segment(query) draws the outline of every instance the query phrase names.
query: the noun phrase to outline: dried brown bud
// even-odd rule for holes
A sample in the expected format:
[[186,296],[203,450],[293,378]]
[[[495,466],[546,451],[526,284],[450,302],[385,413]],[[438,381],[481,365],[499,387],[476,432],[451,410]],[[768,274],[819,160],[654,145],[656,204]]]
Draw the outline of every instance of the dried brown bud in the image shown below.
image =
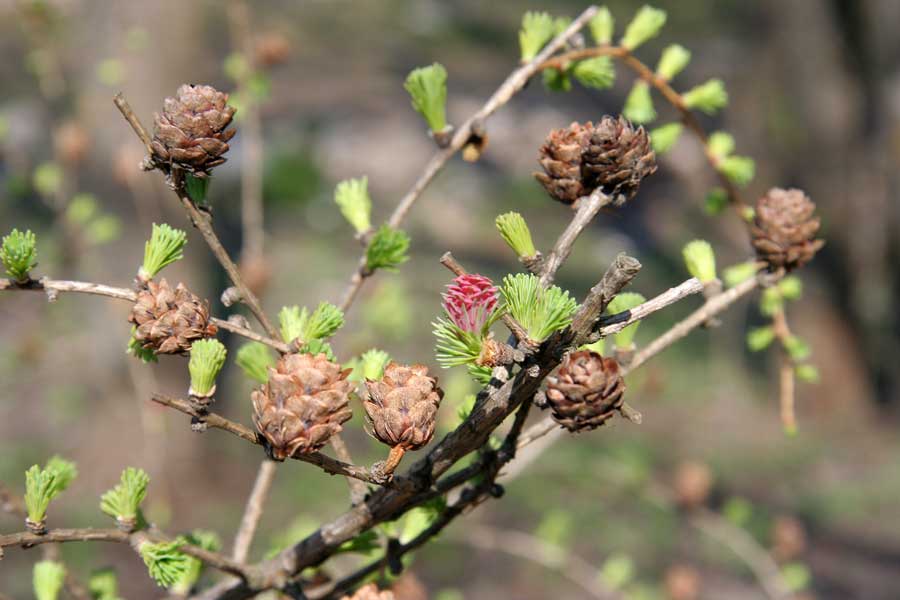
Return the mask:
[[73,121],[67,121],[60,126],[54,133],[54,144],[56,153],[63,162],[70,164],[75,164],[81,162],[85,157],[90,148],[90,138],[86,130],[80,125]]
[[229,149],[228,141],[234,136],[236,130],[227,128],[231,122],[236,109],[227,105],[228,95],[206,85],[182,85],[174,98],[166,98],[162,114],[155,114],[154,133],[151,145],[154,153],[153,160],[157,166],[167,169],[174,165],[199,177],[207,176],[210,169],[226,161],[224,155]]
[[386,366],[382,379],[377,381],[366,380],[368,395],[364,402],[364,407],[371,426],[371,434],[380,441],[392,447],[400,447],[405,450],[416,450],[426,445],[433,438],[437,411],[444,393],[437,385],[437,379],[428,375],[428,368],[423,365],[402,365],[392,362]]
[[683,462],[677,468],[673,482],[676,501],[685,508],[695,508],[705,504],[712,488],[713,480],[712,472],[706,464],[695,462]]
[[291,44],[289,39],[283,34],[276,32],[268,32],[260,37],[255,43],[254,54],[254,60],[256,64],[265,67],[272,67],[284,63],[289,57],[291,50]]
[[547,378],[547,401],[552,411],[552,417],[565,428],[573,432],[593,429],[602,425],[620,409],[624,401],[625,384],[619,371],[619,364],[614,360],[588,350],[582,350],[568,354],[555,374]]
[[181,283],[173,290],[165,279],[161,279],[159,283],[151,280],[146,282],[146,287],[139,290],[128,320],[136,326],[134,337],[143,347],[162,354],[171,354],[189,352],[193,341],[214,336],[218,328],[210,322],[209,303],[192,293]]
[[701,578],[697,570],[692,567],[684,565],[676,565],[671,567],[666,571],[664,579],[664,586],[668,600],[696,600],[700,597],[701,585]]
[[270,445],[272,458],[279,461],[299,453],[309,453],[317,451],[327,444],[331,437],[342,430],[342,424],[351,418],[349,396],[354,386],[347,378],[351,369],[342,370],[341,366],[328,360],[324,354],[288,354],[279,359],[275,367],[268,370],[269,376],[268,382],[252,393],[253,421],[257,429]]
[[801,522],[794,517],[783,515],[775,519],[772,529],[772,550],[776,558],[781,562],[793,561],[803,554],[807,546],[807,538],[805,529]]
[[752,243],[759,259],[767,262],[772,270],[783,268],[789,271],[808,263],[825,242],[814,238],[820,227],[820,218],[813,216],[816,206],[802,190],[773,188],[757,202],[754,221],[751,227]]

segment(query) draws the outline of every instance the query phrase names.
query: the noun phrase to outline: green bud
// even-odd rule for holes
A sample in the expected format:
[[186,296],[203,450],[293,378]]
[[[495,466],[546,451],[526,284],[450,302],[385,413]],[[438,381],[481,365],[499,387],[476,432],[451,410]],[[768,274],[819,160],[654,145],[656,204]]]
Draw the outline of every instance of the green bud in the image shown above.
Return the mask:
[[45,466],[45,470],[52,472],[54,475],[54,493],[57,494],[65,490],[77,476],[78,472],[76,464],[57,455],[50,458]]
[[0,247],[0,258],[8,275],[20,283],[29,280],[29,273],[37,264],[36,237],[29,229],[23,233],[14,228],[11,233],[3,237]]
[[152,226],[151,239],[145,244],[144,261],[138,276],[148,279],[155,277],[163,268],[183,258],[183,249],[187,242],[186,233],[182,230],[173,228],[166,224],[157,225],[155,222]]
[[781,577],[785,585],[790,593],[795,593],[803,591],[809,587],[812,579],[809,568],[805,564],[798,562],[793,562],[781,566]]
[[411,98],[413,108],[423,116],[432,132],[441,132],[447,127],[446,119],[447,71],[440,63],[435,63],[430,66],[415,69],[408,76],[404,85]]
[[532,239],[531,233],[523,217],[518,212],[510,212],[498,216],[495,221],[496,226],[501,236],[510,248],[521,258],[531,258],[536,256],[537,252]]
[[665,23],[667,18],[665,11],[646,6],[641,8],[627,27],[625,33],[619,44],[629,50],[633,50],[658,34]]
[[760,312],[766,316],[772,316],[783,309],[783,299],[778,289],[773,287],[765,289],[762,293],[760,299]]
[[65,566],[61,563],[48,560],[43,560],[35,564],[33,571],[33,587],[35,596],[37,600],[57,600],[64,585],[66,574]]
[[268,368],[273,367],[276,361],[268,347],[258,342],[248,342],[237,351],[235,361],[238,366],[243,370],[246,376],[261,383],[266,383],[268,380]]
[[389,224],[384,224],[375,233],[366,250],[366,267],[371,271],[382,269],[393,271],[401,264],[405,263],[409,258],[407,254],[410,242],[408,235],[401,230],[393,229]]
[[655,73],[661,78],[667,81],[671,80],[689,64],[691,57],[691,52],[679,44],[674,44],[665,48],[662,54]]
[[795,366],[795,373],[798,379],[806,383],[816,384],[820,382],[820,372],[816,366],[806,363],[808,364],[800,364]]
[[180,547],[186,543],[184,538],[178,538],[170,542],[153,543],[146,541],[140,544],[138,551],[148,569],[149,574],[161,587],[169,587],[175,585],[187,576],[191,564],[190,557],[179,551]]
[[600,570],[599,577],[602,582],[609,588],[613,590],[622,590],[634,579],[636,571],[633,560],[627,555],[620,553],[615,553],[605,560]]
[[[606,310],[609,316],[631,310],[647,301],[642,294],[631,292],[624,292],[615,296],[608,305]],[[616,347],[622,349],[629,349],[633,346],[636,333],[640,322],[636,322],[626,327],[614,335],[614,339]]]
[[72,222],[78,225],[85,226],[96,214],[98,209],[96,199],[92,194],[86,193],[80,193],[75,195],[69,203],[66,209],[66,217]]
[[[170,591],[177,596],[186,597],[190,592],[199,580],[204,568],[204,563],[198,559],[192,556],[187,556],[187,567],[184,574],[171,586]],[[186,541],[190,545],[198,547],[211,552],[216,552],[220,550],[221,546],[221,542],[217,534],[213,532],[204,530],[194,530],[187,536]]]
[[752,329],[748,332],[746,340],[748,348],[752,351],[755,352],[761,351],[769,346],[775,338],[775,330],[770,326],[765,326]]
[[718,79],[712,79],[703,84],[695,87],[684,94],[682,98],[684,103],[687,108],[699,110],[710,115],[714,114],[728,104],[728,95],[723,82]]
[[811,353],[811,349],[808,343],[795,335],[791,335],[782,341],[784,347],[791,359],[798,362],[807,359]]
[[662,154],[667,152],[672,148],[679,138],[683,130],[683,125],[677,122],[673,122],[658,127],[650,131],[650,137],[653,150],[658,154]]
[[709,192],[706,197],[704,203],[704,210],[708,216],[713,216],[720,214],[729,203],[729,198],[726,190],[720,187],[716,187]]
[[312,339],[301,347],[301,352],[311,354],[313,355],[324,354],[329,361],[336,362],[336,357],[330,344],[320,339]]
[[88,589],[91,595],[94,600],[119,600],[119,594],[118,581],[114,570],[110,568],[104,568],[92,572],[88,581]]
[[798,300],[802,295],[803,284],[799,277],[795,275],[789,275],[780,281],[777,287],[783,298],[787,300]]
[[191,200],[198,206],[207,206],[207,201],[208,190],[211,179],[210,177],[196,177],[189,173],[185,174],[185,188]]
[[519,35],[519,41],[521,53],[521,61],[526,62],[532,60],[553,37],[556,33],[556,22],[547,12],[535,12],[529,11],[524,14]]
[[46,510],[55,494],[55,473],[49,470],[41,470],[38,465],[34,465],[26,471],[26,492],[24,498],[28,520],[35,524],[43,523],[46,517]]
[[741,156],[728,156],[721,160],[717,166],[718,170],[732,182],[737,185],[742,187],[747,185],[751,181],[755,175],[755,162],[752,158]]
[[303,334],[304,341],[310,341],[315,339],[322,340],[332,337],[344,323],[344,316],[342,311],[336,306],[328,302],[322,301],[317,307],[310,316]]
[[746,261],[748,262],[739,263],[726,268],[723,273],[723,277],[728,287],[733,287],[755,276],[758,271],[758,268],[754,261]]
[[60,192],[63,180],[63,171],[57,164],[50,162],[39,164],[35,169],[32,178],[35,190],[41,195],[46,197],[55,195]]
[[191,381],[191,394],[203,397],[211,395],[215,389],[215,381],[218,374],[224,365],[227,352],[225,346],[216,339],[211,338],[197,341],[193,343],[190,352],[189,369]]
[[527,331],[529,338],[536,342],[542,341],[555,331],[565,328],[570,324],[578,305],[568,292],[556,286],[545,288],[541,285],[538,277],[532,274],[507,275],[500,290],[503,301],[502,309],[510,313]]
[[628,96],[627,96],[623,110],[623,115],[633,122],[641,124],[651,122],[656,119],[657,115],[653,103],[649,86],[644,80],[638,80],[634,84]]
[[542,73],[542,80],[546,89],[555,92],[566,92],[570,91],[572,86],[568,71],[552,68],[547,68]]
[[748,223],[752,222],[755,218],[755,208],[751,206],[745,206],[742,210],[741,215],[742,219]]
[[286,306],[280,310],[278,315],[282,337],[285,342],[289,343],[298,338],[303,339],[303,335],[309,316],[307,308],[294,305],[290,307]]
[[102,495],[100,506],[101,511],[117,520],[120,524],[133,527],[138,518],[139,507],[146,495],[149,482],[149,477],[144,470],[128,466],[121,474],[120,483]]
[[708,242],[701,240],[693,240],[684,246],[682,253],[689,273],[696,278],[702,283],[706,284],[716,279],[716,272],[715,255],[712,247]]
[[377,380],[382,377],[384,369],[391,360],[387,352],[373,348],[362,354],[360,360],[363,379]]
[[368,231],[371,227],[370,217],[372,204],[367,187],[367,176],[356,179],[349,179],[341,182],[335,187],[334,198],[346,220],[353,226],[357,233],[362,234]]
[[707,142],[707,147],[711,155],[720,160],[728,156],[734,151],[735,145],[735,141],[732,135],[722,131],[718,131],[711,134]]
[[596,14],[589,22],[589,27],[591,34],[597,45],[609,45],[612,40],[614,29],[614,20],[608,8],[604,6],[598,10]]
[[611,87],[615,80],[615,69],[611,58],[607,56],[600,56],[583,60],[577,62],[572,69],[572,72],[578,81],[586,87],[597,89],[606,89]]

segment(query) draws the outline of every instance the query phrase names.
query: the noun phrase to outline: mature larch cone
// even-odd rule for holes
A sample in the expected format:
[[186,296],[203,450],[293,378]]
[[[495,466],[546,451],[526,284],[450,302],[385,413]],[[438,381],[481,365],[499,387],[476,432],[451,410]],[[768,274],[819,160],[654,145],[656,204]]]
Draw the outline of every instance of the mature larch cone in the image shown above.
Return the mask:
[[395,595],[389,590],[379,590],[375,583],[370,583],[358,589],[352,596],[348,595],[343,596],[340,600],[395,600]]
[[533,173],[535,177],[552,197],[566,204],[573,204],[579,197],[589,195],[592,189],[585,186],[582,169],[583,155],[587,149],[594,128],[591,122],[582,124],[574,122],[567,128],[552,130],[540,149],[539,162],[545,171]]
[[754,222],[751,226],[752,242],[759,259],[768,263],[771,269],[783,268],[789,271],[808,263],[825,242],[814,238],[820,227],[820,219],[813,216],[816,206],[804,192],[798,189],[789,189],[773,188],[757,202]]
[[216,334],[217,327],[210,322],[209,303],[193,294],[181,283],[173,290],[165,279],[161,279],[158,283],[152,280],[147,281],[144,287],[139,291],[128,320],[136,325],[134,337],[143,347],[162,354],[171,354],[188,352],[193,342],[200,339],[212,337]]
[[434,434],[437,411],[444,393],[437,385],[437,379],[428,375],[428,368],[423,365],[402,365],[392,362],[386,366],[382,379],[377,381],[366,380],[367,393],[364,406],[371,428],[371,435],[393,449],[384,468],[385,474],[391,474],[405,451],[418,449],[430,442]]
[[199,177],[209,176],[209,169],[226,161],[224,154],[229,148],[228,142],[235,133],[235,129],[226,129],[231,122],[236,109],[227,105],[228,95],[206,85],[182,85],[174,98],[165,98],[163,114],[155,114],[153,138],[151,144],[154,154],[153,160],[165,168],[175,165]]
[[588,350],[581,350],[570,354],[566,357],[555,375],[547,378],[547,401],[552,410],[552,417],[565,428],[573,432],[593,429],[605,423],[622,406],[625,386],[616,361]]
[[253,421],[260,434],[268,441],[273,459],[281,461],[298,453],[304,454],[318,451],[336,434],[342,430],[342,424],[351,418],[349,399],[354,384],[347,380],[350,370],[328,360],[323,352],[317,355],[307,354],[289,354],[282,357],[273,368],[269,368],[268,382],[252,393]]
[[601,187],[605,194],[613,196],[615,205],[619,205],[633,198],[637,191],[642,180],[657,170],[655,153],[652,149],[649,136],[642,127],[635,128],[623,117],[604,116],[593,130],[584,158],[583,174],[587,186],[591,189]]

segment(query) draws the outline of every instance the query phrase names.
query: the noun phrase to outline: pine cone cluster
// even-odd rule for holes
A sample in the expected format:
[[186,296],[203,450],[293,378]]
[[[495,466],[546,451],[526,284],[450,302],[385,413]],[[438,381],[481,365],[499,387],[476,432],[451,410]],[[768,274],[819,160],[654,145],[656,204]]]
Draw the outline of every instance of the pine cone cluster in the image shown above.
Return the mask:
[[374,437],[383,443],[393,448],[398,446],[404,450],[416,450],[428,444],[434,435],[436,415],[444,392],[437,386],[437,379],[428,375],[428,368],[423,365],[402,365],[392,362],[386,366],[382,379],[377,381],[366,380],[366,386],[368,393],[364,406]]
[[173,290],[165,279],[161,279],[158,283],[151,280],[146,282],[146,286],[138,292],[136,301],[127,320],[136,325],[134,337],[144,348],[163,354],[172,354],[189,352],[193,341],[214,336],[217,330],[217,326],[210,322],[209,303],[192,293],[181,283]]
[[231,122],[236,109],[227,105],[228,95],[206,85],[183,85],[177,90],[176,97],[165,99],[163,112],[155,114],[153,138],[151,144],[154,154],[153,161],[166,170],[174,165],[199,177],[208,177],[210,169],[225,162],[224,154],[229,150],[228,142],[235,133],[235,129],[226,129]]
[[808,263],[825,242],[814,238],[820,227],[820,218],[813,216],[816,206],[804,192],[798,189],[789,189],[773,188],[764,196],[759,199],[756,207],[754,223],[751,227],[752,243],[759,259],[767,262],[771,269],[783,268],[789,271]]
[[650,144],[650,139],[643,127],[635,128],[622,117],[604,116],[596,126],[591,122],[581,124],[574,122],[568,128],[553,130],[541,147],[539,161],[544,171],[534,175],[552,197],[566,204],[571,204],[600,186],[605,194],[613,196],[615,205],[620,205],[634,197],[643,178],[656,172],[655,154]]
[[342,430],[342,424],[351,418],[349,397],[354,385],[347,378],[351,371],[327,359],[324,353],[316,354],[290,354],[283,356],[269,372],[268,382],[252,393],[253,421],[257,429],[270,445],[272,458],[280,461],[299,453],[311,453],[319,450],[336,434]]
[[573,432],[591,430],[604,424],[622,406],[625,384],[616,361],[588,350],[582,350],[571,353],[566,357],[555,375],[548,377],[546,396],[554,419],[565,428]]

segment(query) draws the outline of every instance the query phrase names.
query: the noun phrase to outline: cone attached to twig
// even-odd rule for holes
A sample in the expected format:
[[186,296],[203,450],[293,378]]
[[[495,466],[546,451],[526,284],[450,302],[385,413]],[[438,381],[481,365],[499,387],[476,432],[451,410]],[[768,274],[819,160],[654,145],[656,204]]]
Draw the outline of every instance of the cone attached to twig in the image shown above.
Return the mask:
[[586,187],[582,172],[583,156],[588,147],[594,129],[591,121],[583,124],[574,122],[567,128],[552,130],[540,149],[539,161],[544,171],[533,174],[551,196],[565,204],[572,204],[579,198],[589,194],[591,190]]
[[364,406],[370,425],[372,436],[393,449],[383,469],[386,476],[392,473],[405,451],[418,449],[429,443],[433,437],[437,412],[444,392],[438,387],[436,378],[429,376],[427,367],[423,365],[402,365],[392,362],[385,367],[382,379],[376,381],[366,380],[368,394]]
[[210,169],[226,161],[224,155],[229,149],[228,142],[237,131],[228,128],[237,109],[226,104],[229,96],[208,85],[182,85],[178,90],[175,97],[165,99],[163,112],[155,114],[153,138],[151,144],[154,153],[153,160],[159,166],[166,169],[174,165],[198,177],[208,177]]
[[765,261],[772,270],[783,268],[789,271],[808,263],[823,245],[825,241],[814,238],[820,227],[820,219],[814,216],[816,206],[804,192],[798,189],[788,189],[774,188],[758,200],[753,224],[751,225],[752,243],[759,259]]
[[614,205],[620,205],[634,197],[642,180],[656,171],[656,158],[650,142],[650,138],[643,127],[634,127],[623,117],[604,116],[593,130],[587,150],[584,156],[584,176],[588,186],[593,189],[599,186],[607,194],[615,198]]
[[217,330],[217,326],[210,322],[209,303],[195,295],[180,282],[174,290],[164,278],[157,282],[151,280],[146,282],[146,286],[139,291],[128,320],[136,325],[134,337],[142,347],[163,354],[172,354],[188,352],[194,341],[214,336]]
[[616,361],[588,350],[582,350],[571,353],[566,357],[555,375],[548,377],[546,395],[548,404],[552,410],[552,417],[562,426],[572,432],[593,429],[603,424],[609,419],[622,407],[625,384]]
[[257,429],[270,445],[272,458],[280,461],[299,453],[304,454],[317,451],[327,444],[331,437],[342,430],[342,424],[351,418],[349,399],[354,384],[346,379],[351,371],[327,359],[325,353],[315,354],[289,354],[282,357],[273,368],[268,368],[268,382],[252,393],[253,421]]
[[573,204],[578,198],[588,195],[599,187],[606,194],[614,197],[614,205],[620,205],[634,197],[642,180],[656,171],[656,158],[651,146],[649,136],[642,127],[635,128],[623,117],[604,116],[596,126],[591,122],[571,124],[568,128],[553,130],[541,148],[539,161],[545,172],[534,174],[551,196],[566,204]]

